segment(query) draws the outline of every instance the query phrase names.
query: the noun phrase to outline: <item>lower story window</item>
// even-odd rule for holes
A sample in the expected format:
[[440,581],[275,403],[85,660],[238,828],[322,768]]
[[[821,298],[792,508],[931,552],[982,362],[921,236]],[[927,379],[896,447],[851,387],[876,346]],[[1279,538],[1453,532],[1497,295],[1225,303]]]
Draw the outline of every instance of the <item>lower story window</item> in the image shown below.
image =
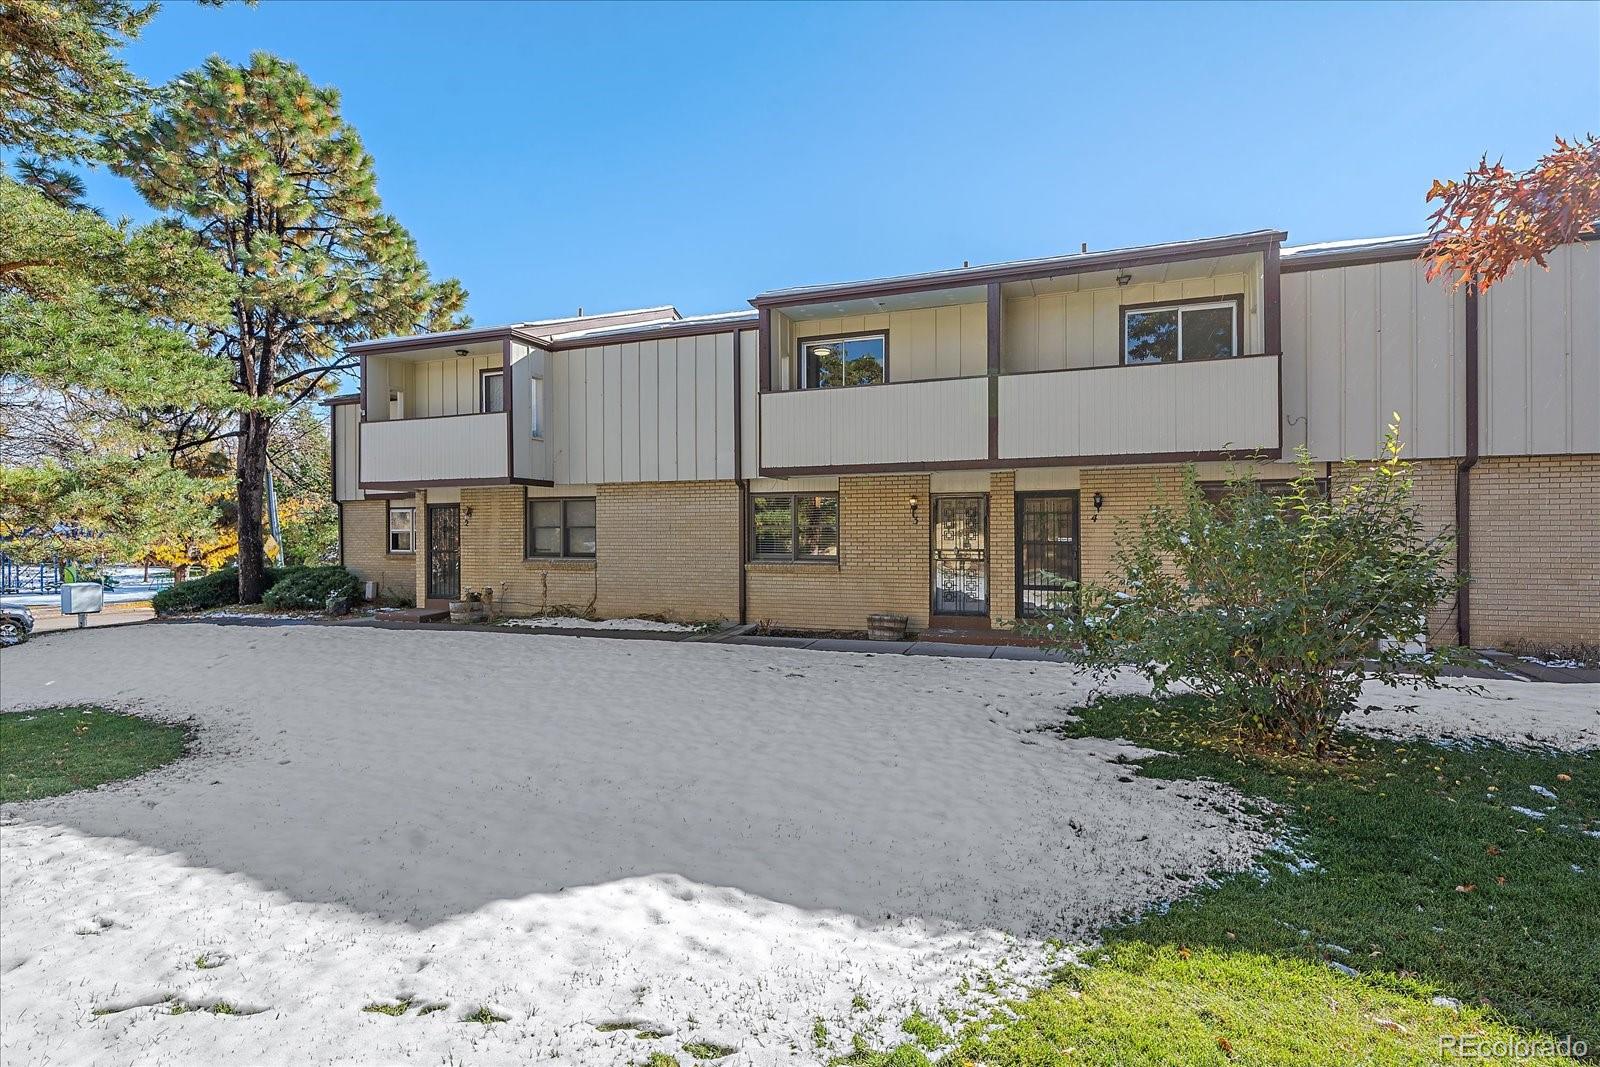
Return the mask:
[[415,531],[414,527],[415,507],[390,507],[388,511],[388,543],[387,552],[392,553],[411,553],[415,551]]
[[820,494],[760,494],[751,497],[752,558],[756,560],[837,562],[839,552],[839,507],[837,493]]
[[527,501],[525,555],[530,558],[593,558],[596,554],[596,502],[594,498],[574,498],[570,499],[531,499]]

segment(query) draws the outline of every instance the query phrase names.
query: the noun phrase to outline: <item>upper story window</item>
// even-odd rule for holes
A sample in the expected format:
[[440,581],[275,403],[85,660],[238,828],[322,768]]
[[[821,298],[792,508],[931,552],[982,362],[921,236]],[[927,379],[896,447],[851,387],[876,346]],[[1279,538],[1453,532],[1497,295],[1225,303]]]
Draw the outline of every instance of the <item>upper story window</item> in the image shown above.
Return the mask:
[[1133,365],[1228,358],[1239,354],[1242,296],[1122,307],[1123,363]]
[[593,558],[596,554],[596,498],[544,498],[527,500],[525,555],[529,558]]
[[502,370],[480,371],[480,411],[484,413],[496,413],[504,411],[504,374]]
[[888,336],[886,332],[801,339],[800,344],[800,387],[810,389],[875,384],[887,382]]
[[542,379],[535,377],[530,380],[530,407],[529,411],[530,429],[530,437],[535,438],[542,438]]

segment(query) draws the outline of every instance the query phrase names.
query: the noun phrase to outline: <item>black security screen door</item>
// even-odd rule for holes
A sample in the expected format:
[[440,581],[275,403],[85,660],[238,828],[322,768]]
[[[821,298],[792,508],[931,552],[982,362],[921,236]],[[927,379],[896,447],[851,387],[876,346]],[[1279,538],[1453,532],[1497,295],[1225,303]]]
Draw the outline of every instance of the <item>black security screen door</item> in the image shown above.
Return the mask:
[[1075,491],[1053,494],[1018,494],[1017,533],[1018,612],[1023,617],[1037,616],[1041,610],[1062,611],[1074,604],[1074,594],[1059,587],[1059,580],[1079,580],[1078,495]]
[[429,599],[457,599],[460,594],[460,508],[458,504],[428,505],[428,581],[427,595]]
[[987,497],[983,496],[937,497],[933,500],[932,558],[933,586],[932,609],[935,614],[981,616],[988,614],[987,565]]

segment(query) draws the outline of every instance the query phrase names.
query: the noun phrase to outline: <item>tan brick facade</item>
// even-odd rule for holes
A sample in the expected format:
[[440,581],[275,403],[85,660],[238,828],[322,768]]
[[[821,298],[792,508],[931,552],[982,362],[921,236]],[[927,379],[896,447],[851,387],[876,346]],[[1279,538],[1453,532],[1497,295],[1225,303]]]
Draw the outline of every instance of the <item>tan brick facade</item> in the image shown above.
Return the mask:
[[1600,454],[1577,456],[1537,457],[1500,457],[1481,460],[1470,474],[1471,523],[1469,573],[1473,577],[1469,615],[1474,645],[1499,647],[1515,641],[1544,646],[1600,642]]
[[[1413,494],[1426,533],[1433,536],[1444,532],[1454,537],[1456,460],[1423,460],[1412,462]],[[1428,642],[1440,645],[1452,645],[1458,642],[1456,607],[1453,598],[1430,613],[1427,620]],[[1343,491],[1362,470],[1336,464],[1331,467],[1330,482],[1335,493]],[[1445,569],[1451,573],[1455,570],[1453,565]]]
[[497,615],[528,615],[560,610],[582,615],[596,610],[596,560],[524,560],[525,490],[519,486],[504,487],[463,488],[459,496],[463,511],[461,535],[461,583],[464,591],[493,590]]
[[992,625],[1006,625],[1015,620],[1017,599],[1015,579],[1016,543],[1015,471],[997,471],[990,474],[989,519],[988,537],[990,617]]
[[[523,560],[524,491],[521,487],[463,488],[462,588],[492,588],[502,611],[531,613],[559,608],[611,617],[642,614],[703,621],[737,618],[741,506],[736,482],[606,484],[597,488],[598,560]],[[1472,473],[1472,637],[1479,646],[1519,641],[1548,645],[1600,641],[1600,456],[1484,459]],[[861,630],[873,612],[905,613],[913,631],[928,626],[931,581],[929,555],[930,478],[922,473],[839,477],[841,540],[838,564],[745,562],[748,620],[787,628]],[[1170,467],[1089,467],[1079,470],[1081,566],[1086,581],[1106,577],[1119,531],[1130,529],[1151,503],[1177,498],[1182,468]],[[418,494],[418,555],[387,555],[384,502],[344,503],[345,564],[361,578],[379,581],[387,595],[411,597],[425,580],[424,497]],[[1010,622],[1015,610],[1015,474],[997,470],[988,478],[991,621]],[[1416,493],[1428,528],[1443,531],[1454,523],[1455,460],[1432,460],[1415,464]],[[1429,618],[1430,635],[1441,643],[1455,641],[1456,613],[1450,604]],[[1336,466],[1332,473],[1336,492],[1350,477]]]
[[734,481],[602,484],[597,497],[598,613],[605,618],[654,614],[680,621],[735,620],[738,613],[738,570],[740,563],[740,494]]
[[413,555],[387,553],[387,502],[380,500],[347,501],[341,505],[344,567],[363,581],[377,581],[382,596],[414,602],[416,565]]
[[[911,630],[927,627],[931,597],[929,558],[929,478],[925,474],[839,477],[840,543],[839,564],[754,562],[747,564],[748,620],[796,628],[866,630],[868,615],[879,612],[906,614]],[[915,496],[919,504],[914,518],[908,501]]]

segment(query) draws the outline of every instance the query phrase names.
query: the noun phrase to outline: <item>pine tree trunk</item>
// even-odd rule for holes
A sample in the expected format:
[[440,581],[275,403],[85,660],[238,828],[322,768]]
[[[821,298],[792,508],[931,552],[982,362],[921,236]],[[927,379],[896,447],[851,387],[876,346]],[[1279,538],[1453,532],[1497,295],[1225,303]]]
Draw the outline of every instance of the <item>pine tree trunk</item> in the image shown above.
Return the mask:
[[239,599],[240,604],[255,604],[261,601],[264,590],[264,541],[262,532],[269,419],[255,412],[246,412],[241,417],[241,434],[238,440],[236,469],[238,516],[237,525],[238,545]]

